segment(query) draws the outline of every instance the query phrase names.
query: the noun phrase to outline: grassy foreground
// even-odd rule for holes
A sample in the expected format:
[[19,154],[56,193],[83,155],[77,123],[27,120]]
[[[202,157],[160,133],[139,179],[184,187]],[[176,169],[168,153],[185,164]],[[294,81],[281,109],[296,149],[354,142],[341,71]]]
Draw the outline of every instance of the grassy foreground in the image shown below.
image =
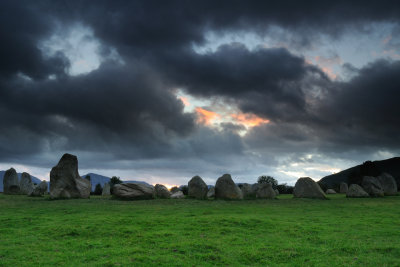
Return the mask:
[[400,196],[371,199],[347,199],[342,195],[336,195],[327,201],[304,199],[294,199],[290,196],[280,196],[278,200],[212,201],[199,201],[190,199],[170,200],[119,201],[97,196],[87,200],[80,199],[51,201],[45,198],[30,198],[23,196],[11,196],[0,194],[0,266],[150,266],[210,266],[214,265],[235,266],[400,266]]

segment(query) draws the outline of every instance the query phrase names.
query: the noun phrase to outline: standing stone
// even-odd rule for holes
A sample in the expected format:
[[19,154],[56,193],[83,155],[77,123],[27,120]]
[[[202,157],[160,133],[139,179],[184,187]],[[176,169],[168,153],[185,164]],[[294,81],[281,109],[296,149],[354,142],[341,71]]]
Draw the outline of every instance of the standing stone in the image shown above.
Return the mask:
[[4,194],[20,194],[20,189],[17,172],[16,171],[14,168],[11,168],[4,173],[3,182],[3,190]]
[[276,198],[276,194],[274,189],[273,189],[271,184],[269,183],[261,183],[260,185],[259,183],[259,188],[257,191],[256,196],[257,198],[272,199]]
[[29,195],[29,196],[36,197],[42,196],[46,193],[48,189],[48,185],[47,181],[43,180],[39,185],[35,186],[33,190]]
[[253,186],[247,183],[243,183],[245,184],[242,184],[241,188],[243,196],[243,198],[248,199],[257,197],[256,196],[256,191],[253,187]]
[[390,174],[386,173],[382,173],[381,175],[376,178],[380,183],[384,192],[384,195],[389,195],[387,196],[393,195],[397,195],[397,184],[394,178]]
[[340,185],[340,193],[345,194],[346,194],[348,190],[348,187],[347,183],[343,182],[341,182]]
[[256,197],[256,194],[259,189],[261,184],[257,183],[255,183],[251,185],[251,194],[255,196],[253,197]]
[[202,178],[198,176],[194,176],[188,183],[188,196],[191,197],[198,199],[206,199],[208,188],[207,184],[204,182]]
[[91,185],[90,181],[81,177],[78,172],[78,161],[76,156],[69,154],[64,154],[56,166],[51,169],[50,176],[50,197],[54,199],[57,198],[89,198],[91,190]]
[[278,196],[280,194],[278,189],[273,190],[275,191],[276,196]]
[[365,191],[372,197],[382,197],[384,196],[384,192],[380,183],[375,177],[369,176],[364,176],[362,182],[362,186]]
[[142,199],[151,199],[155,198],[155,191],[153,186],[151,185],[139,183],[121,183],[123,184],[118,184],[114,185],[113,190],[113,195],[118,198],[125,199],[135,200]]
[[327,189],[326,192],[326,194],[336,194],[336,191],[333,189]]
[[326,195],[325,194],[320,187],[318,183],[315,182],[315,181],[308,177],[303,177],[298,179],[296,183],[293,191],[294,197],[301,198],[310,198],[327,199]]
[[34,188],[31,177],[28,173],[24,172],[21,174],[20,187],[20,193],[26,195],[30,195],[32,192]]
[[155,187],[155,193],[157,198],[170,198],[171,194],[171,193],[165,186],[160,184],[156,184]]
[[211,187],[210,187],[207,193],[207,198],[215,198],[215,187],[213,186]]
[[218,178],[218,179],[215,186],[215,198],[218,199],[238,200],[243,199],[243,195],[241,190],[240,189],[234,182],[232,179],[230,174],[224,174],[222,177]]
[[182,191],[176,191],[176,192],[172,194],[170,198],[173,199],[183,199],[185,196]]
[[110,196],[111,194],[110,185],[108,182],[104,184],[102,191],[102,196]]
[[369,197],[369,194],[360,186],[356,184],[351,184],[346,194],[346,197],[351,198]]

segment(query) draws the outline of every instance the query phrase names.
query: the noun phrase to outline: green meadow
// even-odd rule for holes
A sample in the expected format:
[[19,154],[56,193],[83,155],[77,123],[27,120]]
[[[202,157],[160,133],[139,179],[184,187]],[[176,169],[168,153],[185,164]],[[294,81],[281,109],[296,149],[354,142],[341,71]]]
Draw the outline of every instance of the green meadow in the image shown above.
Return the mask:
[[291,195],[280,195],[277,200],[216,201],[212,200],[201,201],[190,199],[175,200],[171,199],[134,201],[122,201],[93,196],[89,199],[53,200],[46,198],[31,198],[24,196],[12,196],[0,194],[0,266],[204,266],[400,266],[400,196],[380,198],[348,199],[343,195],[330,196],[330,200],[293,199]]

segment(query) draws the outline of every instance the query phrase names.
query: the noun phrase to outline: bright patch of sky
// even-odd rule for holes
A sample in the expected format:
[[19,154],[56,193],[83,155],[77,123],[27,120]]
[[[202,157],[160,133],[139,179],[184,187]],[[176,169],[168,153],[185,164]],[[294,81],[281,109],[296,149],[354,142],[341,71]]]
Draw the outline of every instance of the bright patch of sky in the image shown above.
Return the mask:
[[[110,48],[108,53],[105,55],[101,53],[103,47],[97,38],[95,37],[92,29],[81,24],[77,24],[66,30],[59,30],[48,39],[42,42],[39,46],[44,54],[51,57],[60,52],[64,54],[70,62],[70,66],[68,70],[66,70],[69,75],[74,76],[88,73],[98,68],[101,63],[107,60],[113,60],[123,64],[123,61],[116,50],[115,48]],[[50,80],[53,77],[49,77]]]

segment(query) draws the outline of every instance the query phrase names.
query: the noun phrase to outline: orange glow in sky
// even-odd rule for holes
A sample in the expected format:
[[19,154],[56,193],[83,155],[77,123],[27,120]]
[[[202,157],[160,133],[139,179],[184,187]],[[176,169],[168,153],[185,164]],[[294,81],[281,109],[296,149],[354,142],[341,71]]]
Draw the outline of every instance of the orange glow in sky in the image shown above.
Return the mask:
[[184,106],[188,107],[189,106],[191,105],[189,101],[186,97],[181,96],[181,97],[178,98],[183,102]]
[[204,109],[200,107],[196,107],[196,109],[195,109],[198,116],[198,118],[197,122],[205,125],[209,125],[214,119],[220,118],[220,115],[214,112]]
[[269,120],[265,119],[264,119],[253,114],[250,114],[241,113],[237,114],[231,114],[230,116],[236,121],[242,124],[246,127],[252,127],[257,126],[261,124],[265,124],[270,122]]

